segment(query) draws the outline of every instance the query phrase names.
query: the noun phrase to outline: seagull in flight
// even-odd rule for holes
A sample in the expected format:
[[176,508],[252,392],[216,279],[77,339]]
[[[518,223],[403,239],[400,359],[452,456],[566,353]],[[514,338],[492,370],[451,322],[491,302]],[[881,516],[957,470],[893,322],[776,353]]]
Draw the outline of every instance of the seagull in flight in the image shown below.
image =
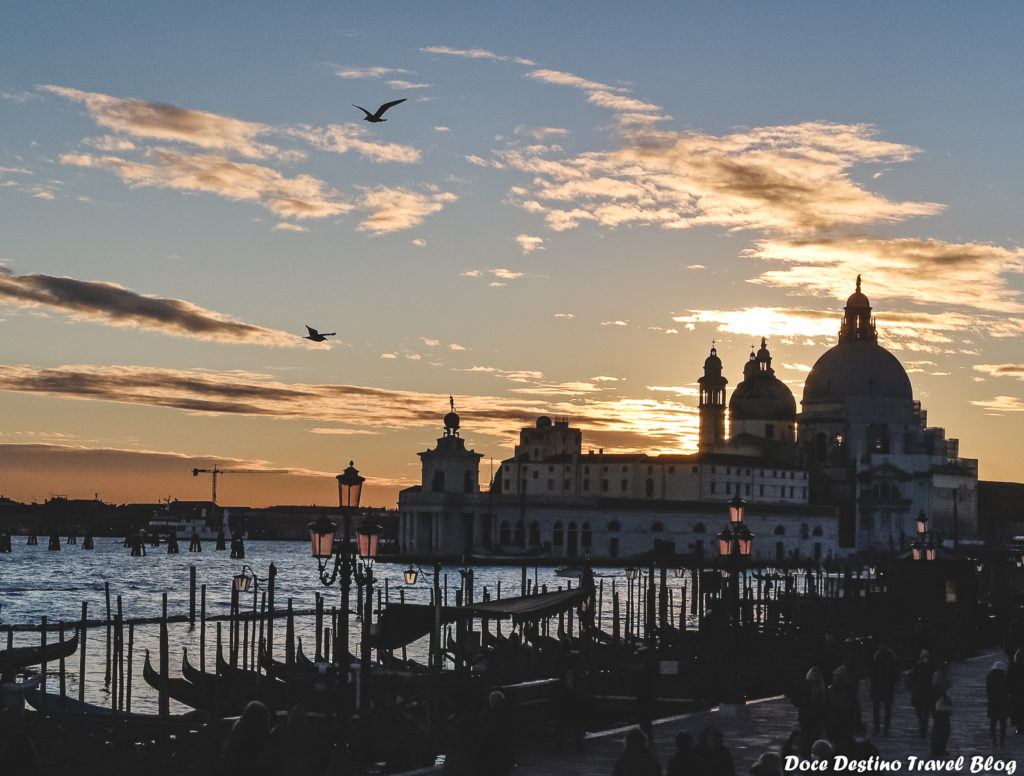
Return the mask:
[[386,121],[382,116],[388,109],[405,101],[408,98],[401,99],[385,103],[378,107],[375,113],[371,113],[360,106],[353,104],[353,106],[364,112],[365,116],[363,120],[374,123]]
[[315,329],[306,325],[309,334],[303,338],[316,342],[325,342],[327,337],[333,336],[337,333],[324,333],[322,334]]

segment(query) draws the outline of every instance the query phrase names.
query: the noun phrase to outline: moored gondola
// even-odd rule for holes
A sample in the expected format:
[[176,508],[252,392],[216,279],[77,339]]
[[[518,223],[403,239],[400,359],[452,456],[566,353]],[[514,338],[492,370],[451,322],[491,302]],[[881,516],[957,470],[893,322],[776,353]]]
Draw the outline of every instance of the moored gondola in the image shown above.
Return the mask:
[[43,662],[54,662],[63,657],[67,657],[75,653],[78,648],[79,636],[77,630],[71,639],[62,642],[58,641],[37,646],[16,647],[0,650],[0,665],[8,665],[13,668],[20,669],[28,666],[39,665]]

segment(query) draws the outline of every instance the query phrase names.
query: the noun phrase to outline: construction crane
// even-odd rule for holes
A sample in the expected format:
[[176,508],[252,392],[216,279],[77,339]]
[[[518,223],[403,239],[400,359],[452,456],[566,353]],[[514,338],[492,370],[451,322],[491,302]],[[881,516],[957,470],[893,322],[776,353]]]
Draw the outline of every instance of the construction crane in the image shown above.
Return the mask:
[[245,474],[290,474],[291,472],[287,470],[244,469],[222,469],[214,465],[212,469],[200,468],[193,468],[192,472],[194,477],[202,473],[210,473],[212,476],[212,492],[211,501],[216,506],[217,482],[217,476],[223,474],[236,474],[240,473]]

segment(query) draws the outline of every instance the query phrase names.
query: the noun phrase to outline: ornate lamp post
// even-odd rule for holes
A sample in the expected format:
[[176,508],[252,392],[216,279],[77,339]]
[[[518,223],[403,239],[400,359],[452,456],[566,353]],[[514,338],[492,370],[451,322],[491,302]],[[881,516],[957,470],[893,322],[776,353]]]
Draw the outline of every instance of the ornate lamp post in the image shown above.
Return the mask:
[[751,554],[753,535],[742,521],[745,509],[745,501],[737,495],[728,504],[730,512],[730,523],[718,534],[719,552],[729,574],[730,597],[732,598],[732,621],[734,626],[738,626],[740,621],[740,598],[739,575],[741,569],[745,567]]
[[357,532],[359,564],[356,569],[356,580],[358,584],[365,584],[366,588],[364,603],[362,638],[361,637],[359,711],[362,736],[367,752],[372,752],[371,695],[370,691],[373,627],[372,623],[373,603],[373,563],[377,553],[380,527],[368,517],[361,524]]
[[916,539],[911,546],[912,556],[913,560],[935,560],[937,553],[937,548],[933,539],[930,540],[927,530],[928,519],[922,509],[916,519],[917,529]]

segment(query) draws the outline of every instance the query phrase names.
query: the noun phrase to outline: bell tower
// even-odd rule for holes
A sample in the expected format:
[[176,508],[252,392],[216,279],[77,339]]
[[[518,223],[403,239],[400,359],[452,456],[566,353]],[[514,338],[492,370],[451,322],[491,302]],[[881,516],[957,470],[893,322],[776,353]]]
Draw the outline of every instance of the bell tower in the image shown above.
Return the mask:
[[727,381],[722,374],[722,363],[715,348],[713,344],[709,355],[704,364],[704,376],[698,379],[699,391],[699,452],[709,451],[716,445],[725,441],[725,418],[726,406],[725,397]]

